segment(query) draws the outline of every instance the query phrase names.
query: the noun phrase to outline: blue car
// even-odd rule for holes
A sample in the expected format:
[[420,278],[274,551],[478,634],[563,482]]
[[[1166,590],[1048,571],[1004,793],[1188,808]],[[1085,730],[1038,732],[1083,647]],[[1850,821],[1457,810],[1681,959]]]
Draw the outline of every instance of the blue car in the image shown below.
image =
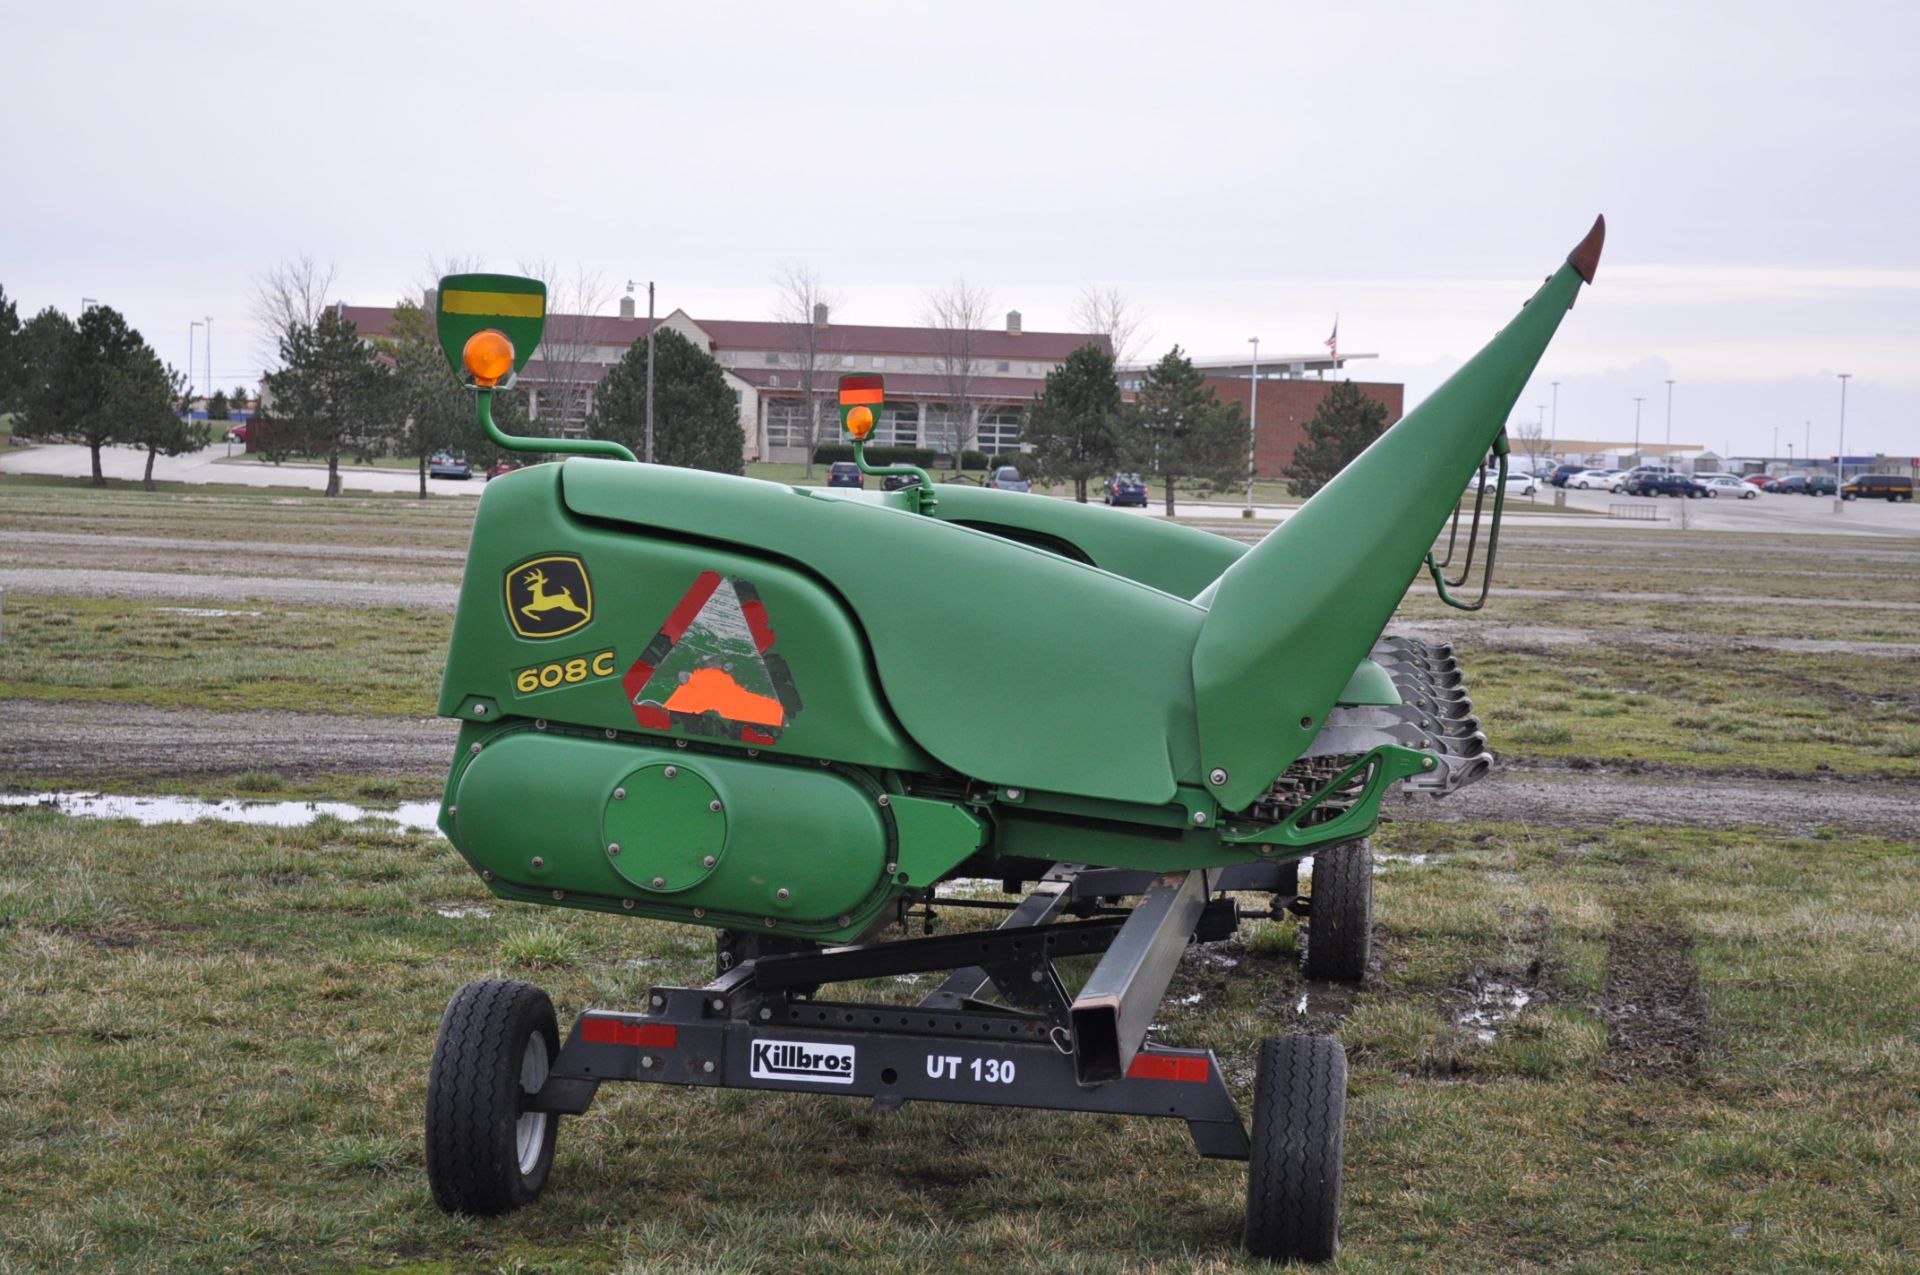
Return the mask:
[[1017,492],[1030,492],[1030,483],[1021,476],[1017,468],[1010,466],[1001,466],[993,471],[986,485],[989,489]]
[[1106,485],[1104,502],[1112,506],[1134,506],[1145,507],[1148,502],[1147,486],[1136,474],[1114,474]]
[[432,456],[429,465],[429,477],[468,480],[471,475],[471,469],[464,457],[442,452]]

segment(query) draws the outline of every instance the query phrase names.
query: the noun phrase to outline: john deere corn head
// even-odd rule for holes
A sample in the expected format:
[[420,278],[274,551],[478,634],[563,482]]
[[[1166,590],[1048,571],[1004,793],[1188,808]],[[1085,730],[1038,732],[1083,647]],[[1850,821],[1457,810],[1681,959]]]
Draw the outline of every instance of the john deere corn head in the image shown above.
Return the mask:
[[[521,982],[470,983],[448,1005],[432,1065],[427,1126],[428,1177],[444,1208],[495,1214],[530,1202],[547,1182],[559,1115],[585,1113],[602,1082],[627,1080],[866,1097],[887,1108],[923,1099],[1182,1118],[1202,1155],[1250,1161],[1245,1244],[1258,1255],[1326,1259],[1337,1243],[1345,1055],[1327,1038],[1270,1038],[1259,1051],[1251,1138],[1211,1052],[1150,1044],[1146,1031],[1186,946],[1229,937],[1245,916],[1305,918],[1308,977],[1360,981],[1366,968],[1372,897],[1367,838],[1389,791],[1445,796],[1485,774],[1492,761],[1450,650],[1382,632],[1422,571],[1455,606],[1478,607],[1494,562],[1504,484],[1484,483],[1462,546],[1459,495],[1490,454],[1504,479],[1506,416],[1601,252],[1599,224],[1483,351],[1256,546],[1097,507],[949,484],[868,465],[862,447],[885,397],[878,375],[842,379],[841,417],[865,471],[917,477],[898,491],[819,490],[638,463],[617,443],[507,438],[492,425],[491,402],[533,355],[545,317],[542,285],[508,276],[452,275],[438,291],[440,338],[497,444],[518,450],[592,453],[511,473],[489,485],[474,530],[438,711],[462,722],[440,827],[498,897],[713,927],[719,968],[705,987],[657,987],[638,1010],[588,1009],[561,1039],[547,995]],[[948,976],[911,1005],[822,996],[827,985],[926,971]],[[934,932],[935,906],[948,917],[1001,908],[999,928]],[[1019,902],[941,892],[956,877],[1000,882]],[[1055,964],[1068,956],[1098,959],[1076,988]],[[1454,600],[1473,574],[1485,522],[1476,597]],[[1296,867],[1313,854],[1311,893],[1300,894]]]

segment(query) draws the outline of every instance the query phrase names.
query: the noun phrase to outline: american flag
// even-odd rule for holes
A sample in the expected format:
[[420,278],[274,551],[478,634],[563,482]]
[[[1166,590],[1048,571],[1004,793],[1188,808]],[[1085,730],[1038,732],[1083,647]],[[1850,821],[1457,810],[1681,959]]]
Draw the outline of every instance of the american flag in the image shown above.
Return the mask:
[[1332,332],[1327,340],[1323,344],[1330,350],[1330,357],[1337,361],[1338,357],[1337,343],[1338,333],[1338,321],[1337,315]]

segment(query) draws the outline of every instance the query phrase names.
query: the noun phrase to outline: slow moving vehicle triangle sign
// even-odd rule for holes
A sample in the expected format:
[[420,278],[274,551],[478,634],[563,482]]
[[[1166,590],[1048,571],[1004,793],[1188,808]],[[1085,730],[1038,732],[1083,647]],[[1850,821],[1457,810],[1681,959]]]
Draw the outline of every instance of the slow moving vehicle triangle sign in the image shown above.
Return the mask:
[[701,573],[621,681],[638,725],[649,730],[669,730],[760,745],[773,744],[803,706],[785,659],[768,651],[777,639],[754,585],[710,571]]

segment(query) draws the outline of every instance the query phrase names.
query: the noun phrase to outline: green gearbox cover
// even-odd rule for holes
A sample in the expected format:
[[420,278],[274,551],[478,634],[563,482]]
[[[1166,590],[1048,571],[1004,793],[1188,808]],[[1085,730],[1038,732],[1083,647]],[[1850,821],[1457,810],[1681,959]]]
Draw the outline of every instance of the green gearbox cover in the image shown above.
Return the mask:
[[464,375],[463,350],[468,340],[476,333],[491,328],[502,332],[513,345],[513,372],[521,372],[540,343],[546,315],[547,286],[537,279],[495,274],[454,274],[440,279],[436,308],[436,331],[444,352],[455,372]]

